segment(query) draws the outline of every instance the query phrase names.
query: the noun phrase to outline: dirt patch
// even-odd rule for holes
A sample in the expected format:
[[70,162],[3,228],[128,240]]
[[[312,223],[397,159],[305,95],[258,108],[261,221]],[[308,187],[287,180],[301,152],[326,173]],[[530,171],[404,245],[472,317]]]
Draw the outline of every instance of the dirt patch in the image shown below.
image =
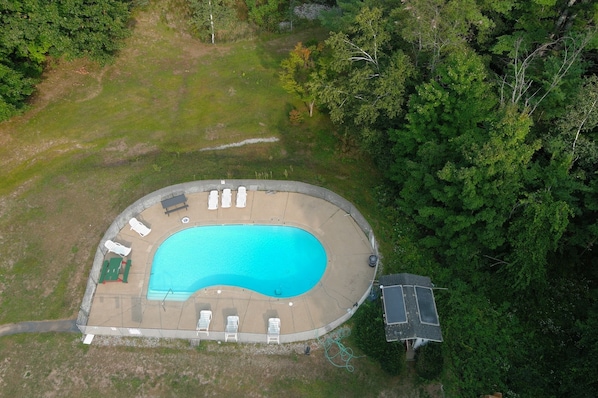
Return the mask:
[[103,166],[115,166],[123,164],[141,156],[157,153],[160,149],[158,147],[144,143],[138,143],[132,146],[129,146],[124,139],[120,139],[109,144],[104,150],[102,154],[103,158]]
[[41,139],[33,144],[27,144],[21,143],[18,148],[11,152],[10,156],[3,156],[0,162],[0,167],[4,168],[3,172],[9,171],[17,165],[28,162],[30,165],[41,158],[52,157],[51,151],[62,153],[83,148],[83,146],[76,142],[65,138],[61,139],[45,140]]
[[[83,102],[88,101],[96,97],[101,94],[103,86],[102,85],[104,76],[110,67],[103,67],[99,72],[91,76],[97,81],[95,85],[88,84],[88,94],[81,98],[76,100],[76,102]],[[90,73],[83,67],[76,72],[84,75],[88,75]]]
[[[73,91],[86,86],[90,77],[100,82],[106,69],[95,63],[86,59],[81,59],[70,61],[66,61],[59,59],[50,59],[42,76],[42,80],[36,87],[36,91],[33,97],[29,101],[31,108],[22,118],[30,119],[52,102],[64,98]],[[92,91],[95,92],[100,88],[94,87]]]

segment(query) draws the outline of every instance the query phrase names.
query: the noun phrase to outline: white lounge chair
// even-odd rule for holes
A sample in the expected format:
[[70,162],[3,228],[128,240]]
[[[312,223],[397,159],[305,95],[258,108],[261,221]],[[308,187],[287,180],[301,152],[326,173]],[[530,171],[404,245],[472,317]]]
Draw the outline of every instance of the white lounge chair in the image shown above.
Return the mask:
[[247,196],[246,187],[242,186],[241,185],[238,189],[236,199],[236,207],[238,208],[242,208],[246,207],[246,202]]
[[237,316],[228,316],[227,319],[227,324],[225,328],[225,342],[227,342],[229,338],[234,339],[236,343],[238,340],[238,335],[239,317]]
[[128,256],[131,251],[131,248],[125,246],[119,243],[115,242],[111,240],[107,240],[104,245],[108,250],[108,251],[116,254],[122,257]]
[[208,209],[211,210],[215,210],[218,208],[218,204],[219,194],[217,190],[213,190],[209,192],[208,205]]
[[148,235],[151,231],[151,229],[149,228],[141,222],[134,217],[129,220],[130,227],[131,225],[131,230],[133,230],[138,233],[141,237],[144,237]]
[[280,345],[280,325],[281,323],[279,318],[269,318],[268,324],[267,341],[267,345],[271,342],[276,342]]
[[205,332],[209,337],[209,327],[212,317],[212,312],[208,310],[203,310],[201,311],[200,312],[200,317],[198,321],[196,331],[198,336],[200,332]]
[[227,189],[223,189],[222,198],[222,207],[225,208],[230,208],[232,204],[232,193],[231,189],[225,188]]

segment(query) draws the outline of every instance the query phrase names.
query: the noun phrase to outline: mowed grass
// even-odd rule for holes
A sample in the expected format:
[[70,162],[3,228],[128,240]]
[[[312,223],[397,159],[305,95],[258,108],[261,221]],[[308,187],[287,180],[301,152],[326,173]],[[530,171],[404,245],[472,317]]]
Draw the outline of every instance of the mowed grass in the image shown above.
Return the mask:
[[[381,179],[368,160],[342,154],[332,124],[319,112],[296,127],[288,122],[288,113],[293,107],[305,112],[304,106],[282,90],[278,82],[279,64],[297,42],[324,37],[321,30],[302,31],[268,40],[212,46],[195,41],[165,17],[164,2],[136,14],[136,26],[123,51],[111,65],[101,66],[87,61],[57,62],[40,85],[39,93],[27,113],[0,126],[0,324],[34,320],[73,318],[77,316],[97,246],[107,227],[124,208],[147,193],[172,184],[201,179],[261,178],[298,180],[328,188],[352,201],[373,225],[380,241],[389,226],[374,196]],[[139,350],[122,347],[83,347],[77,336],[48,334],[0,337],[0,349],[4,359],[0,374],[6,396],[194,396],[214,393],[220,396],[237,396],[245,392],[254,396],[277,396],[287,391],[295,396],[415,396],[413,390],[404,395],[395,389],[404,383],[400,378],[387,378],[376,365],[363,358],[357,363],[355,376],[331,366],[317,350],[308,360],[296,354],[275,358],[270,366],[266,355],[258,363],[246,354],[242,361],[232,352],[206,354],[179,347],[166,354],[150,349]],[[207,149],[248,139],[274,137],[280,141],[219,150]],[[114,371],[114,358],[125,364]],[[149,362],[158,364],[147,371]]]

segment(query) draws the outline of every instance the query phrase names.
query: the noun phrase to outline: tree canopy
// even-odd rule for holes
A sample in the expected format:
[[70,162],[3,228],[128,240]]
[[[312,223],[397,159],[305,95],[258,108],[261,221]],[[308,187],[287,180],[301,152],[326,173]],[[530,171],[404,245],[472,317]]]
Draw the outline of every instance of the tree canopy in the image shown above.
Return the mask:
[[[420,270],[448,289],[448,296],[439,298],[440,314],[445,325],[446,347],[442,352],[449,367],[446,384],[454,396],[478,396],[498,389],[514,396],[558,395],[580,397],[598,395],[591,364],[594,340],[587,334],[596,317],[598,261],[592,251],[598,231],[597,158],[596,136],[598,129],[597,5],[587,1],[550,1],[420,0],[381,2],[374,0],[358,2],[344,0],[320,19],[332,30],[319,60],[307,78],[318,108],[328,113],[334,125],[371,154],[388,178],[384,187],[395,200],[387,205],[390,212],[415,224],[420,263],[403,264],[399,244],[387,255],[385,272]],[[390,235],[383,238],[391,242],[404,240]]]
[[34,91],[34,87],[42,72],[47,56],[68,58],[87,57],[100,61],[106,61],[116,53],[120,47],[122,39],[128,35],[129,5],[128,0],[61,0],[50,2],[39,0],[1,0],[0,5],[0,23],[3,27],[0,31],[0,121],[9,118],[24,107],[28,98]]

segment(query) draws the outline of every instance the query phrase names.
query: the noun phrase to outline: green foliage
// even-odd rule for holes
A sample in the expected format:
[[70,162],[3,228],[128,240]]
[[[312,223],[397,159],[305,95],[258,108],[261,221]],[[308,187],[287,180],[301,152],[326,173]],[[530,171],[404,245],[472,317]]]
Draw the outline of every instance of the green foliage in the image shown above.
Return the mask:
[[393,177],[402,188],[399,202],[402,209],[414,217],[417,222],[435,233],[426,240],[429,247],[443,246],[444,254],[454,256],[461,261],[468,259],[483,247],[497,248],[506,239],[499,232],[517,198],[523,175],[522,169],[533,153],[535,148],[525,145],[528,121],[510,114],[505,115],[503,121],[493,121],[491,112],[496,103],[481,60],[471,53],[452,54],[446,62],[438,68],[439,79],[421,85],[410,101],[406,130],[393,132],[397,162],[393,169]]
[[[564,116],[558,120],[554,133],[551,144],[558,146],[550,152],[561,152],[570,153],[571,159],[571,166],[575,166],[584,170],[590,171],[594,165],[598,162],[598,148],[595,141],[596,133],[592,134],[598,125],[598,76],[593,75],[583,80],[583,83],[575,96],[566,109]],[[560,141],[560,145],[554,141]]]
[[353,23],[357,14],[364,5],[363,0],[336,0],[336,7],[321,12],[318,18],[323,26],[333,32],[338,32],[347,30]]
[[103,62],[108,60],[121,48],[123,39],[128,36],[129,32],[127,26],[129,15],[128,2],[124,0],[63,0],[58,3],[59,25],[59,34],[60,40],[52,43],[53,53],[70,57],[77,57],[86,56]]
[[[495,62],[504,65],[501,69],[501,98],[504,103],[510,103],[531,114],[538,113],[537,121],[546,122],[562,116],[563,110],[578,89],[587,66],[583,54],[598,38],[596,27],[585,27],[574,28],[573,22],[562,25],[569,17],[570,10],[558,10],[558,7],[540,7],[537,13],[521,16],[516,23],[517,29],[498,37],[495,45],[488,49],[497,56]],[[538,17],[538,13],[557,18],[556,25],[554,19]],[[528,2],[526,7],[539,8],[532,2]]]
[[507,391],[506,376],[511,366],[509,354],[518,347],[516,337],[519,332],[518,320],[504,308],[494,306],[481,292],[477,292],[462,281],[454,280],[448,285],[449,291],[436,298],[441,320],[444,341],[442,349],[454,378],[448,387],[447,396],[478,397],[480,392],[493,391]]
[[598,361],[588,360],[588,358],[597,358],[598,354],[598,335],[595,330],[598,330],[598,301],[593,297],[593,304],[588,310],[586,317],[576,320],[575,329],[579,334],[579,339],[574,342],[575,350],[573,364],[568,370],[567,375],[571,380],[566,385],[572,390],[567,392],[573,397],[581,397],[589,395],[594,396],[598,396],[598,383],[594,375],[598,374]]
[[[364,7],[357,16],[356,20],[347,33],[333,33],[326,42],[327,53],[317,74],[312,77],[312,92],[316,93],[318,102],[326,106],[333,122],[344,126],[347,132],[363,144],[373,141],[370,134],[377,129],[377,123],[387,123],[400,117],[403,112],[402,107],[405,101],[408,79],[413,75],[414,69],[408,57],[401,51],[388,51],[391,37],[391,27],[381,9]],[[373,153],[381,153],[381,148],[374,148]]]
[[0,121],[8,118],[24,108],[26,99],[34,92],[34,86],[39,78],[48,55],[71,58],[84,56],[101,61],[106,61],[116,53],[128,31],[127,25],[129,17],[128,2],[124,0],[63,0],[55,2],[47,2],[40,0],[12,1],[6,0],[0,6],[0,22],[3,27],[0,33]]
[[190,0],[189,5],[191,12],[190,19],[190,23],[195,34],[203,41],[211,41],[212,33],[214,36],[214,42],[232,41],[241,37],[246,33],[242,27],[246,25],[237,16],[238,12],[236,7],[237,3],[233,0]]
[[[345,137],[354,138],[374,155],[391,180],[387,190],[396,201],[394,209],[419,226],[419,230],[393,226],[393,231],[385,231],[384,240],[394,253],[386,256],[386,272],[417,270],[435,276],[452,287],[450,305],[441,310],[446,343],[443,349],[447,370],[443,373],[452,396],[473,396],[496,390],[523,396],[560,395],[583,396],[572,377],[560,374],[557,357],[591,380],[589,367],[581,365],[591,357],[581,349],[570,357],[564,348],[575,342],[574,319],[584,319],[579,311],[569,317],[552,314],[545,308],[588,305],[590,298],[560,292],[557,302],[549,298],[558,288],[555,278],[575,275],[596,282],[596,260],[592,252],[598,231],[596,116],[598,106],[596,100],[595,58],[591,52],[598,41],[596,26],[596,5],[591,2],[488,0],[470,1],[417,0],[399,3],[362,2],[341,1],[338,9],[322,15],[322,23],[333,31],[313,82],[318,99]],[[390,113],[376,93],[378,81],[393,74],[389,61],[397,54],[405,54],[412,71],[403,79],[384,86],[396,113]],[[421,255],[409,254],[410,264],[402,255],[422,249],[436,261],[425,261]],[[416,86],[403,116],[404,96],[410,93],[412,85]],[[528,353],[543,360],[530,363]],[[534,320],[522,314],[539,312]],[[384,150],[392,141],[392,155]],[[591,391],[594,385],[579,383]]]
[[399,342],[386,342],[382,308],[379,300],[375,302],[367,302],[361,305],[354,317],[355,326],[352,335],[358,347],[370,357],[378,361],[384,371],[392,375],[399,375],[403,370],[405,365],[404,348],[403,344]]
[[540,193],[529,195],[527,199],[520,201],[520,205],[523,206],[522,214],[513,221],[509,228],[509,240],[513,249],[507,269],[514,274],[514,287],[519,289],[527,287],[533,282],[542,283],[546,280],[546,269],[549,253],[556,251],[558,243],[569,223],[569,218],[573,214],[566,202],[555,200],[548,190]]
[[[594,1],[424,0],[380,2],[348,0],[321,20],[333,31],[322,57],[306,68],[294,60],[288,62],[286,89],[305,101],[314,92],[336,126],[309,118],[298,128],[305,134],[286,140],[284,150],[315,163],[336,153],[337,137],[370,150],[391,179],[385,192],[388,220],[372,220],[386,255],[385,271],[412,271],[432,276],[450,291],[437,300],[444,336],[442,381],[450,396],[474,396],[497,389],[520,397],[549,395],[579,397],[596,396],[596,256],[592,253],[598,236],[596,92],[595,62],[597,7]],[[44,137],[56,141],[86,131],[114,133],[159,148],[190,153],[207,143],[204,136],[224,137],[229,130],[251,134],[261,132],[260,126],[288,125],[288,108],[264,118],[263,110],[276,108],[274,102],[258,98],[282,98],[271,69],[290,48],[270,57],[239,55],[235,57],[212,57],[211,65],[184,79],[147,67],[158,59],[151,54],[165,43],[159,36],[157,44],[125,68],[122,74],[139,78],[105,82],[100,95],[92,102],[65,101],[51,105],[54,116],[35,119],[21,130],[30,138],[43,125]],[[121,0],[2,0],[0,8],[0,121],[22,110],[44,68],[47,56],[88,57],[104,61],[114,55],[126,34],[129,1]],[[184,164],[163,154],[145,159],[140,155],[133,165],[144,166],[145,177],[131,177],[128,183],[140,192],[181,179],[213,178],[225,164],[228,177],[244,172],[237,161],[202,153],[203,171],[197,174],[197,157]],[[212,2],[217,39],[240,38],[238,16],[273,32],[285,16],[288,3],[277,0],[248,0],[247,5],[222,0]],[[381,307],[367,303],[356,313],[356,330],[365,349],[393,374],[403,364],[401,344],[385,343]],[[295,167],[294,178],[339,184],[354,192],[358,171],[332,173],[327,166]],[[57,314],[64,297],[38,307],[17,303],[7,300],[7,319]],[[8,173],[3,190],[21,184],[52,163],[50,150],[34,166]],[[270,160],[252,162],[248,169],[257,178],[288,177],[289,158],[278,166]],[[192,25],[203,40],[211,34],[206,1],[191,0]],[[39,272],[28,255],[15,262],[15,272]],[[147,101],[147,81],[157,81],[158,102]],[[2,274],[3,282],[14,291],[28,288]],[[54,286],[62,297],[69,276],[66,272]],[[119,112],[132,108],[130,117],[110,117],[117,105]],[[301,139],[313,144],[307,152],[294,147]],[[344,167],[349,167],[354,152],[345,151]],[[128,188],[120,199],[125,204],[131,197]],[[206,123],[206,129],[197,127],[198,116]],[[422,373],[435,374],[437,370],[426,366]],[[579,286],[587,286],[587,292],[574,293]],[[146,134],[168,130],[168,136]],[[363,200],[361,207],[372,209],[371,203]],[[226,120],[222,131],[212,128]],[[211,89],[213,79],[223,86]],[[412,94],[405,117],[406,98]],[[394,152],[389,155],[389,134]],[[166,86],[169,95],[158,94]],[[85,136],[88,143],[98,138]]]
[[280,78],[283,88],[289,93],[301,100],[305,104],[308,109],[310,117],[313,115],[313,111],[316,95],[310,83],[310,76],[313,72],[315,68],[315,63],[320,53],[320,49],[317,45],[305,47],[300,41],[290,53],[288,58],[282,61],[281,65],[283,70],[280,74]]
[[480,41],[485,40],[489,32],[494,26],[494,22],[483,13],[477,1],[467,0],[446,1],[442,0],[417,0],[404,3],[401,7],[397,7],[392,16],[396,18],[400,36],[406,41],[412,44],[413,57],[433,71],[445,56],[454,51],[459,51],[465,47],[474,30],[476,39]]
[[415,358],[416,362],[415,366],[417,374],[421,377],[428,380],[436,379],[442,373],[443,367],[442,344],[431,342],[417,349]]
[[25,102],[27,98],[34,90],[35,79],[23,77],[23,74],[16,71],[4,65],[0,64],[0,121],[7,119],[16,113],[25,106]]
[[275,31],[278,27],[278,23],[284,19],[283,15],[287,4],[286,0],[245,0],[247,7],[250,21],[254,23],[259,27],[267,31]]

